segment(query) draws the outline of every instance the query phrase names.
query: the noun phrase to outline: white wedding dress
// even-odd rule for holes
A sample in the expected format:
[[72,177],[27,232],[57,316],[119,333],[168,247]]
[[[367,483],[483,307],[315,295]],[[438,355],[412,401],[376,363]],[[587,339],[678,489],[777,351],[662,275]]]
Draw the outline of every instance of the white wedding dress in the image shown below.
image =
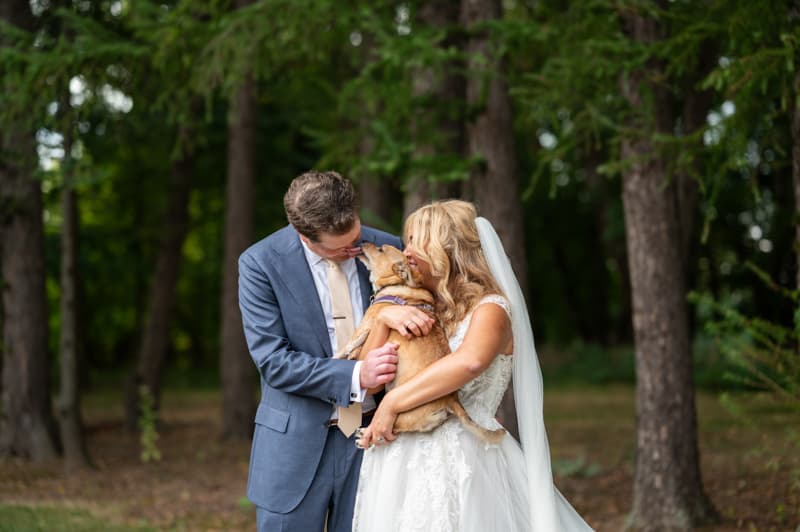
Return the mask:
[[474,309],[483,304],[496,304],[511,316],[515,354],[499,354],[485,371],[459,389],[459,398],[473,420],[490,430],[500,427],[495,415],[513,373],[519,427],[525,453],[513,437],[507,434],[498,445],[486,444],[466,429],[454,416],[430,433],[404,433],[391,443],[364,451],[354,512],[353,532],[529,532],[580,532],[592,530],[553,485],[547,440],[543,422],[541,375],[524,300],[498,237],[488,221],[478,217],[477,222],[483,249],[495,278],[509,299],[495,295],[485,296],[461,322],[449,339],[452,352],[460,346],[467,332]]

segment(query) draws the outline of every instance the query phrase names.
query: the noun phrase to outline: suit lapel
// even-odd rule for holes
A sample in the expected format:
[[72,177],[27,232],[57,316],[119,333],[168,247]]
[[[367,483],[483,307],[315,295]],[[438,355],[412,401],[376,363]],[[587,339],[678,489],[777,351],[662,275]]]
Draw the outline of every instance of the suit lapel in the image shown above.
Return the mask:
[[330,356],[332,352],[323,310],[316,290],[316,286],[304,253],[299,237],[291,226],[281,246],[275,248],[281,255],[281,260],[277,260],[277,269],[282,281],[287,287],[290,294],[295,300],[300,308],[310,310],[304,318],[309,321],[326,355]]
[[358,275],[360,286],[360,291],[362,298],[362,307],[365,312],[369,306],[372,293],[372,287],[369,278],[369,272],[364,264],[360,260],[356,260]]
[[[362,299],[363,310],[365,311],[369,307],[372,294],[372,285],[369,278],[370,276],[369,272],[365,265],[360,260],[356,259],[356,263]],[[374,236],[364,236],[361,242],[369,242],[375,244],[375,240]]]

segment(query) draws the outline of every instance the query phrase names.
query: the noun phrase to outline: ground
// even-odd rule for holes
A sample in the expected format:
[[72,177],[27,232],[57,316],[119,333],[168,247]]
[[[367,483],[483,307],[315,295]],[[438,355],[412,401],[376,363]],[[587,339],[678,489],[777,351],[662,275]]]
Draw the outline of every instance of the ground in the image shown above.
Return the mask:
[[[66,473],[59,464],[32,466],[16,460],[0,462],[0,531],[63,530],[131,531],[160,530],[221,531],[254,530],[254,510],[245,497],[249,443],[220,441],[220,394],[209,391],[167,391],[163,403],[163,420],[157,444],[163,455],[158,463],[141,464],[138,438],[123,431],[121,407],[120,399],[106,393],[87,396],[84,407],[90,450],[96,470]],[[698,397],[699,433],[703,479],[707,493],[722,516],[722,522],[703,531],[753,530],[794,532],[800,523],[800,454],[787,435],[797,418],[767,401],[750,396],[736,399],[743,411],[734,415],[729,407],[724,407],[718,394],[700,393]],[[635,443],[634,388],[625,386],[596,388],[578,386],[546,390],[544,403],[557,486],[598,532],[623,530],[632,497],[632,478]]]

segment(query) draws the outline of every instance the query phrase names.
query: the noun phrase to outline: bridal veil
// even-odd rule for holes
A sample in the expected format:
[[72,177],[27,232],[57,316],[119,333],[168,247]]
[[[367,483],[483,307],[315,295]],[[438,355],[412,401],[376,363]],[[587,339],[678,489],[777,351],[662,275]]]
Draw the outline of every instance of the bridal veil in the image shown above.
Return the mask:
[[592,530],[559,492],[553,482],[549,447],[543,419],[543,382],[530,321],[524,297],[502,244],[492,224],[484,218],[478,217],[476,222],[483,252],[492,273],[511,305],[512,327],[514,344],[513,371],[514,397],[521,443],[526,465],[527,481],[527,493],[532,529],[536,532],[575,532]]

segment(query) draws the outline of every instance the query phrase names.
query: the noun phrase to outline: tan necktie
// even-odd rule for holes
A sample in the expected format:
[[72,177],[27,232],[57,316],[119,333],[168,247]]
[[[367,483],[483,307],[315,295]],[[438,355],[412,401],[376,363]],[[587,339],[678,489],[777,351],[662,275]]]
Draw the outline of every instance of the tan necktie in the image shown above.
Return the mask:
[[[337,347],[337,351],[342,351],[354,333],[355,329],[349,286],[345,275],[337,262],[328,259],[328,283],[331,297],[333,317]],[[347,438],[361,425],[362,407],[361,402],[356,402],[347,407],[338,407],[338,427]]]

